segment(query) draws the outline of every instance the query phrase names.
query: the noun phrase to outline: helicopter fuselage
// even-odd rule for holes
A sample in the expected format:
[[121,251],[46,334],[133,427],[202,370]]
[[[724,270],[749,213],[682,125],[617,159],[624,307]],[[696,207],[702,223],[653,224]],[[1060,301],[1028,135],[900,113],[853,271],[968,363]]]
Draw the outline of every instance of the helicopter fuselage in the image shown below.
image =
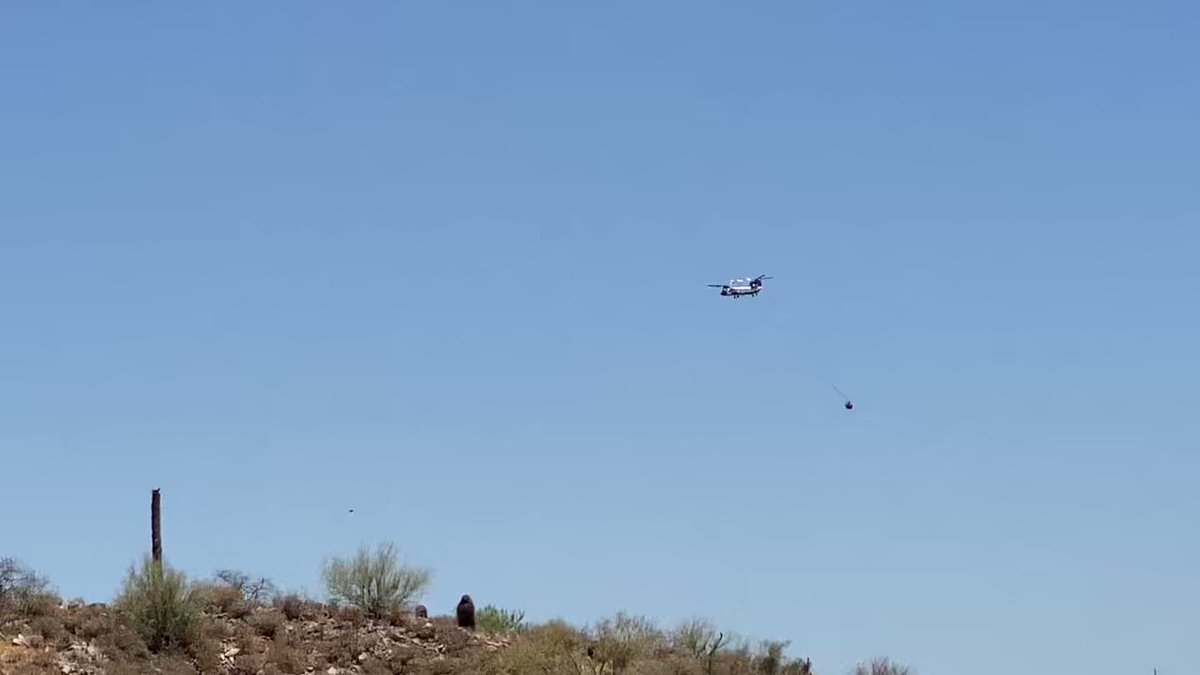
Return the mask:
[[761,288],[737,287],[726,287],[721,289],[720,296],[740,297],[745,295],[756,296],[761,290]]
[[743,296],[755,296],[761,291],[763,286],[762,279],[769,279],[769,276],[763,275],[763,276],[751,279],[734,279],[725,284],[709,284],[709,287],[713,287],[720,288],[719,296],[728,297],[739,298]]
[[762,290],[762,285],[758,283],[753,283],[746,286],[734,286],[726,285],[721,288],[720,295],[728,297],[755,296]]

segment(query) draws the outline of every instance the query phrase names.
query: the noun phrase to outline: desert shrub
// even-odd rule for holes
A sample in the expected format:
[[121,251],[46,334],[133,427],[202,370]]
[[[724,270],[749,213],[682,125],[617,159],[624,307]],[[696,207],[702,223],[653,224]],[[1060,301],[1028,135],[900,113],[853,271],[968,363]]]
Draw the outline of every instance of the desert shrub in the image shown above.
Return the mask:
[[387,623],[396,627],[405,627],[417,620],[413,613],[406,610],[400,607],[394,607],[388,614],[386,618]]
[[600,672],[587,654],[588,640],[587,636],[566,622],[555,620],[530,629],[513,640],[508,648],[487,655],[482,662],[482,672],[486,675],[524,675],[528,673],[538,673],[542,675],[592,675]]
[[202,673],[213,673],[218,672],[221,665],[223,648],[220,641],[211,635],[200,635],[187,642],[184,654],[194,662],[197,669]]
[[703,658],[714,652],[727,643],[725,636],[709,619],[699,618],[691,618],[683,621],[673,630],[667,636],[669,646],[674,649],[696,658]]
[[601,620],[590,633],[595,643],[594,651],[595,659],[610,666],[612,671],[616,675],[626,672],[631,665],[639,660],[651,657],[668,644],[667,637],[653,622],[644,617],[618,613],[614,618]]
[[271,609],[256,612],[250,616],[249,622],[260,635],[267,638],[274,638],[283,631],[286,621],[284,614],[280,610]]
[[133,628],[117,620],[116,615],[102,606],[89,606],[78,611],[67,614],[64,624],[72,634],[86,641],[94,643],[104,655],[115,663],[148,658],[150,654],[145,642]]
[[458,623],[456,615],[443,614],[435,615],[427,618],[426,621],[438,628],[458,628]]
[[58,615],[41,615],[29,622],[29,630],[34,634],[41,636],[47,644],[57,647],[64,647],[70,644],[70,635]]
[[515,637],[509,647],[490,654],[483,660],[483,671],[489,675],[523,675],[528,672],[546,675],[680,675],[700,672],[685,657],[665,658],[666,635],[646,618],[620,613],[613,618],[602,620],[590,629],[580,630],[563,621],[552,621],[540,626],[530,627]]
[[131,566],[122,590],[115,603],[115,607],[141,637],[152,652],[168,651],[186,646],[199,627],[200,607],[194,588],[190,587],[184,574],[146,556],[139,571]]
[[853,671],[853,675],[915,675],[909,667],[894,663],[888,657],[878,657],[865,664],[859,663]]
[[[680,654],[666,654],[657,659],[640,661],[631,666],[628,675],[706,675],[707,672],[700,661],[692,657]],[[735,675],[736,671],[720,671],[717,675]],[[607,671],[601,675],[607,675]]]
[[383,544],[373,553],[363,547],[350,559],[333,558],[326,562],[322,571],[327,592],[334,603],[347,603],[359,608],[371,618],[385,618],[398,608],[405,608],[412,602],[420,598],[429,585],[431,575],[428,570],[400,563],[393,544]]
[[198,601],[206,612],[223,614],[236,619],[245,618],[257,607],[265,606],[277,598],[279,592],[269,579],[263,578],[253,579],[243,573],[233,570],[221,570],[215,573],[212,581],[200,582],[194,585]]
[[356,606],[336,606],[331,609],[330,615],[339,621],[344,621],[355,627],[361,626],[367,619],[365,611]]
[[476,615],[476,627],[482,632],[489,634],[505,634],[522,632],[526,627],[524,622],[525,612],[520,610],[508,610],[489,605],[480,609]]
[[196,602],[203,611],[213,614],[223,614],[235,619],[246,617],[251,611],[251,606],[244,598],[240,590],[224,584],[206,581],[202,581],[192,584],[193,595]]
[[308,609],[308,601],[299,595],[294,593],[290,593],[277,599],[275,605],[283,614],[289,620],[296,620],[306,615]]
[[808,675],[811,671],[811,664],[808,660],[800,659],[788,659],[784,653],[791,641],[765,640],[760,643],[759,650],[754,659],[755,670],[762,675]]
[[[666,635],[668,651],[688,659],[686,664],[673,655],[659,661],[674,662],[676,670],[714,675],[811,675],[811,661],[804,659],[790,659],[784,653],[791,641],[767,640],[758,641],[757,646],[749,639],[720,631],[711,621],[703,618],[691,618],[683,621]],[[639,666],[638,673],[642,675],[646,668]]]
[[47,578],[13,557],[0,558],[0,611],[11,611],[26,617],[35,617],[53,614],[58,608],[61,602],[57,594],[53,591]]
[[285,633],[279,632],[274,637],[265,655],[266,667],[280,673],[302,673],[309,669],[310,665],[303,650],[297,647]]
[[241,598],[253,606],[260,606],[270,603],[279,596],[279,590],[271,580],[265,577],[253,578],[246,574],[237,570],[225,569],[217,571],[214,575],[215,580],[227,587],[237,590]]
[[682,621],[665,636],[668,650],[687,658],[686,665],[680,665],[682,671],[714,675],[718,673],[737,673],[750,671],[751,651],[746,641],[718,629],[714,623],[704,618],[692,618]]
[[49,582],[47,578],[37,573],[17,559],[12,557],[0,558],[0,600],[16,600],[25,595],[46,593],[50,591]]
[[14,607],[18,614],[27,618],[47,617],[55,616],[59,613],[61,601],[56,594],[47,592],[24,595],[16,601]]
[[780,671],[780,675],[813,675],[811,659],[803,658],[804,659],[785,660],[782,665]]

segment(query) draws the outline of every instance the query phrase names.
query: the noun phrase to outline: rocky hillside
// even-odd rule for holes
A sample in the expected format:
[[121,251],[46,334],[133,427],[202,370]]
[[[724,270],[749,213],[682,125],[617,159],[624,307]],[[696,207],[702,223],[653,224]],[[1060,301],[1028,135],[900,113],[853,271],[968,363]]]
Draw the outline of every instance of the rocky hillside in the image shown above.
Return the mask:
[[414,616],[397,616],[385,621],[366,619],[360,611],[291,599],[256,607],[237,604],[224,610],[206,609],[186,643],[152,652],[142,637],[114,609],[102,604],[76,605],[29,605],[7,615],[0,624],[0,673],[16,675],[49,673],[72,675],[153,673],[274,674],[318,673],[323,674],[460,673],[479,672],[487,654],[507,647],[510,638],[484,635],[459,628],[450,617],[418,618]]
[[[384,619],[367,619],[359,609],[289,598],[255,606],[229,596],[208,599],[204,612],[190,618],[187,634],[177,643],[152,645],[130,614],[104,604],[25,603],[0,615],[0,673],[7,675],[127,675],[157,673],[167,675],[333,675],[359,673],[366,675],[458,675],[812,675],[809,661],[784,658],[785,642],[769,642],[757,648],[730,640],[704,622],[693,622],[674,631],[661,631],[646,619],[621,615],[583,630],[557,620],[534,626],[516,626],[504,633],[460,628],[450,616],[423,618],[407,612]],[[171,617],[159,615],[160,625],[171,625]]]
[[[620,614],[580,628],[559,620],[529,625],[521,612],[484,605],[477,613],[466,595],[460,604],[466,627],[448,615],[428,617],[416,600],[429,578],[424,571],[399,565],[390,548],[384,547],[373,555],[364,549],[354,559],[330,559],[325,568],[328,602],[276,590],[269,581],[222,569],[210,580],[192,581],[168,565],[145,559],[140,569],[132,568],[113,603],[63,602],[47,580],[10,558],[0,558],[0,675],[132,675],[137,674],[202,675],[466,675],[813,675],[811,661],[785,655],[789,641],[739,639],[701,618],[663,629],[645,617]],[[853,669],[853,675],[908,675],[908,668],[880,659]]]
[[43,605],[7,615],[0,625],[0,673],[16,675],[49,673],[69,675],[156,673],[253,674],[301,674],[476,673],[486,654],[509,645],[509,639],[478,634],[458,627],[450,617],[423,619],[413,616],[397,616],[387,621],[369,621],[357,610],[309,602],[285,601],[262,607],[236,607],[231,611],[203,611],[195,633],[184,645],[152,653],[141,636],[105,604]]

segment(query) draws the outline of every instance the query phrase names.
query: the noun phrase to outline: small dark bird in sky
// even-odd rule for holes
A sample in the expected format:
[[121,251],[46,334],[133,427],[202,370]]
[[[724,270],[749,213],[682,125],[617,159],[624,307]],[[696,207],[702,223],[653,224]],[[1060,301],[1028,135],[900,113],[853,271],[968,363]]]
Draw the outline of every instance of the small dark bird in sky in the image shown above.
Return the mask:
[[348,512],[353,513],[354,511],[354,509],[352,508],[348,510],[350,511]]

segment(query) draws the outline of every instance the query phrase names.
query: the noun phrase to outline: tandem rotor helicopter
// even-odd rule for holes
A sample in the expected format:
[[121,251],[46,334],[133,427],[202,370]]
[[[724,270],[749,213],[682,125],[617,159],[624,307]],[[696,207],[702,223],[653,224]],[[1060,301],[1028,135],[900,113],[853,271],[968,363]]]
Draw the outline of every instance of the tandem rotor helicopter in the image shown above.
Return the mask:
[[[720,288],[720,296],[738,299],[743,296],[755,296],[762,291],[764,280],[774,278],[768,275],[761,275],[754,278],[742,278],[734,279],[725,284],[708,284],[708,288]],[[833,384],[833,388],[844,400],[843,407],[847,410],[854,410],[854,403],[839,389]]]
[[752,279],[744,279],[740,278],[732,280],[725,284],[708,284],[708,287],[717,288],[721,288],[720,295],[737,299],[743,296],[756,296],[762,289],[764,279],[774,278],[765,274]]

